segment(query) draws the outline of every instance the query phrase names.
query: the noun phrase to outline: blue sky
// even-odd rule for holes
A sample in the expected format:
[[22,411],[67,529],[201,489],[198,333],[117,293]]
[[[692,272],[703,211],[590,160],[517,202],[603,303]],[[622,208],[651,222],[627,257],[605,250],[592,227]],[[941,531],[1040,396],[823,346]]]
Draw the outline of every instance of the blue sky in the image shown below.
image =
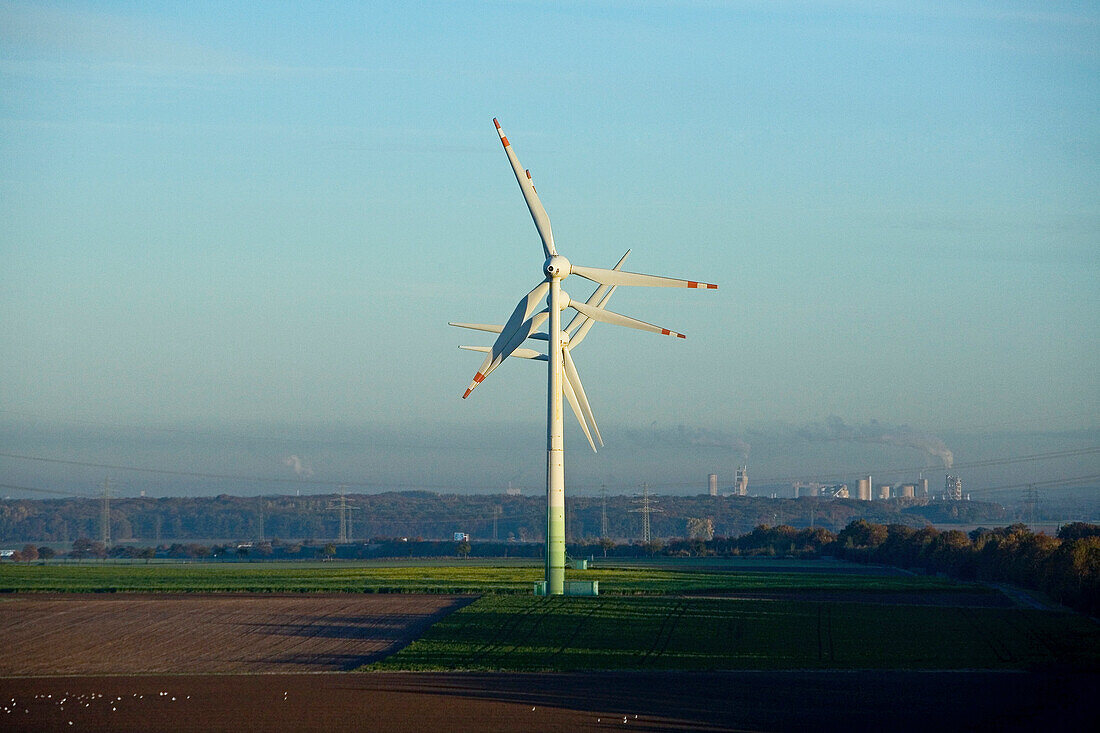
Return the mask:
[[[1100,10],[1090,3],[699,2],[630,3],[36,3],[0,2],[0,419],[60,425],[210,427],[389,425],[405,436],[442,428],[430,445],[466,446],[473,467],[501,461],[466,445],[469,433],[500,441],[503,424],[530,431],[535,475],[545,412],[544,377],[533,363],[506,363],[466,401],[459,399],[480,359],[455,347],[479,338],[446,326],[448,320],[500,322],[540,277],[540,244],[491,123],[498,116],[551,215],[559,251],[581,264],[609,267],[630,247],[629,269],[718,282],[718,293],[636,289],[616,294],[612,308],[689,334],[686,342],[601,326],[575,355],[606,439],[641,429],[663,436],[682,428],[728,436],[837,418],[860,427],[875,421],[924,433],[1096,429],[1100,398]],[[584,448],[575,424],[566,428],[571,453]],[[630,472],[624,459],[593,471]],[[566,289],[586,296],[587,284],[570,279]]]

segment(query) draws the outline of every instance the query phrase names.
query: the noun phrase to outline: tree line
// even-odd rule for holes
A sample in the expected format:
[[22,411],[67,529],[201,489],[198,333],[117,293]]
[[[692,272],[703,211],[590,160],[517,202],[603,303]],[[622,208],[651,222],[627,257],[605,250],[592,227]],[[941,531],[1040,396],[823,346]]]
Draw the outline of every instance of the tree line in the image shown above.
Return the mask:
[[[1076,522],[1062,526],[1055,537],[1033,531],[1019,523],[996,529],[980,528],[967,533],[956,530],[941,531],[931,526],[916,528],[900,524],[877,524],[858,518],[836,533],[822,527],[804,528],[762,524],[736,537],[702,536],[641,542],[617,542],[607,537],[566,544],[571,557],[657,557],[756,556],[810,558],[830,555],[854,562],[880,564],[969,580],[1004,582],[1041,591],[1062,603],[1092,615],[1100,615],[1100,525]],[[115,558],[135,560],[161,558],[232,561],[333,559],[416,558],[449,556],[502,557],[542,557],[545,547],[538,542],[447,541],[402,537],[379,537],[366,541],[342,544],[312,541],[270,541],[212,544],[176,542],[157,546],[117,545],[109,548],[102,543],[81,536],[64,556],[74,560]],[[14,561],[50,560],[59,555],[52,547],[28,544],[8,558]]]
[[[259,541],[276,537],[319,540],[340,538],[340,495],[295,496],[135,497],[112,498],[109,505],[110,538],[117,544],[224,540]],[[695,537],[708,532],[728,537],[747,533],[760,524],[822,527],[836,533],[855,519],[920,527],[929,522],[997,523],[1008,518],[1002,505],[984,502],[950,502],[909,499],[869,502],[853,500],[793,499],[660,495],[656,501],[658,511],[650,514],[651,536],[666,538]],[[460,531],[480,540],[543,542],[545,529],[545,500],[544,496],[466,495],[411,491],[348,495],[342,500],[347,506],[345,529],[346,538],[405,537],[447,538]],[[94,498],[0,500],[0,543],[70,543],[80,537],[104,537],[101,500]],[[606,536],[621,543],[642,536],[642,516],[634,497],[619,495],[606,497],[569,496],[566,505],[568,538],[576,543]]]
[[940,573],[964,580],[1003,582],[1041,591],[1060,602],[1094,616],[1100,615],[1100,525],[1076,522],[1062,526],[1054,537],[1032,531],[1022,523],[995,529],[980,528],[967,533],[956,530],[939,531],[931,526],[917,529],[898,524],[880,525],[860,520],[851,523],[837,535],[830,551],[844,559]]

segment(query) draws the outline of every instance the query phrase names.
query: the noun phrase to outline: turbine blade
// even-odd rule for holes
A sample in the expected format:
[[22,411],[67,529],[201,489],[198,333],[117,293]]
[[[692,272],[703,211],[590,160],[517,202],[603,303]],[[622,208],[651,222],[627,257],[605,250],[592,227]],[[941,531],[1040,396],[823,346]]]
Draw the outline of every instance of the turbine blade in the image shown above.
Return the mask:
[[594,306],[570,301],[569,306],[595,320],[608,323],[666,335],[670,335],[686,339],[686,335],[642,321]]
[[533,318],[531,315],[545,296],[549,288],[549,283],[543,281],[526,296],[520,300],[467,389],[463,396],[464,400],[481,381],[482,381],[541,324],[545,317],[541,319]]
[[578,401],[578,397],[569,379],[564,379],[562,383],[563,385],[563,395],[567,400],[593,451],[598,452],[588,427],[582,414],[582,408]]
[[[570,336],[569,341],[570,348],[574,347],[580,344],[585,338],[595,322],[594,320],[586,316],[582,316],[584,319],[576,333]],[[600,302],[593,304],[602,309],[610,299],[611,295],[613,295],[618,286],[611,286],[607,293]]]
[[449,322],[448,325],[463,328],[496,333],[500,333],[503,329],[502,325],[487,324],[469,323]]
[[563,348],[563,360],[565,369],[566,383],[568,383],[578,399],[580,407],[586,420],[590,423],[601,446],[604,444],[590,405],[583,388],[574,362],[571,356],[569,348]]
[[[597,288],[585,302],[592,305],[602,306],[606,301],[606,297],[615,289],[612,287],[600,284]],[[578,312],[564,330],[570,335],[570,341],[573,342],[573,334],[584,325],[592,323],[589,318]],[[613,269],[619,270],[631,252],[629,248],[620,259]],[[583,335],[579,338],[583,341]],[[587,328],[591,328],[590,324]]]
[[[509,356],[543,361],[547,361],[547,356],[543,353],[532,349],[524,348],[516,348]],[[491,353],[491,347],[485,346],[470,346],[464,345],[459,347],[460,349],[485,353]]]
[[[493,349],[490,351],[462,396],[463,400],[473,392],[475,387],[483,381],[524,339],[511,344],[511,339],[528,323],[532,313],[539,305],[540,300],[545,297],[550,288],[550,283],[543,281],[524,297],[520,298],[515,310],[511,311],[511,315],[493,344]],[[508,348],[510,342],[512,348]]]
[[663,287],[676,287],[706,289],[717,289],[718,285],[689,280],[685,280],[621,271],[571,265],[570,273],[606,285],[642,286]]
[[513,150],[498,121],[494,117],[494,123],[535,224],[541,239],[546,258],[556,255],[549,217],[536,192],[529,173],[520,164]]

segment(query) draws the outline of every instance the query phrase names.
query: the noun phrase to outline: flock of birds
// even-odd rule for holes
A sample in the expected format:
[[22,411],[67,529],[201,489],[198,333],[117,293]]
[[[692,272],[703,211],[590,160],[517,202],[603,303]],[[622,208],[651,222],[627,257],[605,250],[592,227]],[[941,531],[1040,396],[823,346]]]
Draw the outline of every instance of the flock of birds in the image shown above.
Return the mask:
[[[52,693],[37,694],[21,703],[17,697],[12,697],[0,704],[0,710],[7,715],[13,714],[40,715],[44,713],[43,706],[53,706],[58,708],[57,712],[64,712],[67,705],[70,711],[90,708],[94,705],[110,705],[110,712],[117,712],[124,704],[136,701],[145,702],[147,698],[151,701],[164,702],[173,702],[190,700],[192,696],[188,695],[179,698],[164,690],[158,693],[149,695],[134,693],[128,699],[121,696],[107,696],[101,693],[77,694],[64,693],[55,697]],[[68,720],[68,725],[74,725],[74,720]]]

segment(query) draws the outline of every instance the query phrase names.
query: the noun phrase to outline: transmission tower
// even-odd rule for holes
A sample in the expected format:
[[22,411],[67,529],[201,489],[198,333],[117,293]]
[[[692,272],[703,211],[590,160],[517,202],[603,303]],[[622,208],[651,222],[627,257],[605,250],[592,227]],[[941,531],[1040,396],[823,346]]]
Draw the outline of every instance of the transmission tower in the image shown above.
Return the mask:
[[348,540],[347,521],[347,510],[346,497],[343,489],[340,490],[340,524],[338,542],[346,544]]
[[1039,500],[1039,494],[1034,485],[1029,484],[1024,491],[1023,506],[1023,510],[1024,518],[1030,523],[1034,523],[1037,515]]
[[263,542],[265,541],[265,532],[264,525],[265,521],[264,514],[264,499],[262,495],[258,497],[258,541]]
[[647,483],[643,483],[643,495],[639,498],[635,498],[634,502],[642,505],[638,508],[629,511],[636,513],[642,513],[643,517],[643,543],[648,545],[651,541],[650,520],[650,513],[661,513],[663,511],[655,506],[656,500],[649,495]]
[[601,511],[601,538],[605,538],[609,536],[608,533],[607,505],[606,489],[606,485],[601,485],[601,502],[602,506]]
[[346,544],[350,542],[352,534],[351,527],[351,511],[358,509],[358,507],[348,505],[345,492],[346,487],[341,485],[338,502],[334,505],[330,505],[330,509],[337,509],[339,514],[339,527],[337,541],[338,544]]
[[102,510],[101,521],[101,540],[105,548],[109,548],[111,542],[110,523],[110,479],[105,477],[103,488]]

